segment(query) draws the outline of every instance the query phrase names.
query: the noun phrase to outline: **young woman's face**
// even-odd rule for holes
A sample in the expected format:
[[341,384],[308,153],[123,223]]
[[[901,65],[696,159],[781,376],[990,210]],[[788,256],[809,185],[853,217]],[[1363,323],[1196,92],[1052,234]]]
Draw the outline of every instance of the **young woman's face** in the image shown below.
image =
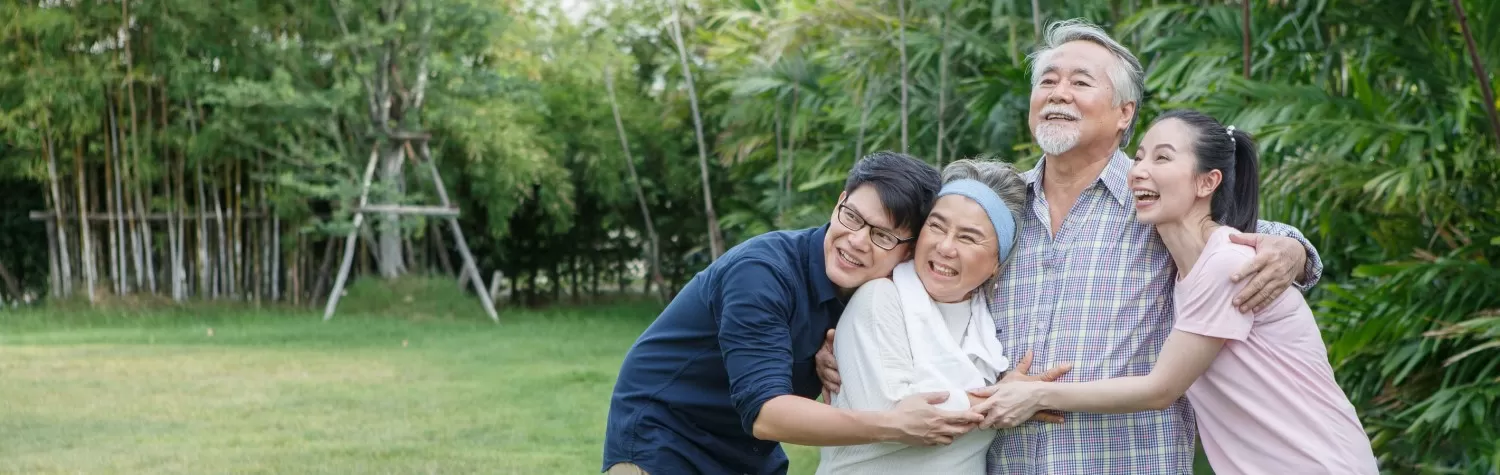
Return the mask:
[[1133,193],[1137,220],[1144,223],[1153,224],[1183,220],[1200,205],[1205,212],[1214,191],[1222,175],[1216,170],[1201,174],[1197,173],[1197,159],[1193,146],[1199,134],[1179,119],[1166,119],[1152,126],[1143,137],[1134,157],[1135,162],[1130,173],[1130,185]]
[[998,243],[994,226],[983,208],[970,198],[957,195],[947,195],[938,199],[928,217],[915,249],[915,265],[919,278],[931,297],[938,302],[955,302],[963,300],[986,280],[998,272]]

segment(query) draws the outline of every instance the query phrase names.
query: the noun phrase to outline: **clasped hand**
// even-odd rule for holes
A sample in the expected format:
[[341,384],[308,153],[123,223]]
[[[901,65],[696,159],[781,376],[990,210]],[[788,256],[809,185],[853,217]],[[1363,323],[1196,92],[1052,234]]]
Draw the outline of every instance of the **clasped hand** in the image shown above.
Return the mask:
[[1050,411],[1039,411],[1039,399],[1036,391],[1038,382],[1053,382],[1072,369],[1072,363],[1065,363],[1052,368],[1040,375],[1035,376],[1028,374],[1032,363],[1033,355],[1029,350],[1020,362],[996,384],[982,388],[972,389],[968,391],[972,411],[982,414],[984,418],[978,427],[984,429],[997,429],[1014,427],[1028,420],[1034,420],[1051,423],[1062,423],[1064,419],[1061,415]]

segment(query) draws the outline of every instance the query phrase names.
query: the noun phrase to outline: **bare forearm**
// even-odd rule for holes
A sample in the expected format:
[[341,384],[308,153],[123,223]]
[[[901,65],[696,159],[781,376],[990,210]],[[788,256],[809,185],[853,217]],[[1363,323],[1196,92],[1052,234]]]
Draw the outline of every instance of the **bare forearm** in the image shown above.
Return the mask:
[[1040,399],[1039,405],[1042,409],[1081,412],[1104,413],[1125,413],[1166,408],[1183,394],[1163,387],[1161,383],[1146,376],[1137,376],[1076,383],[1027,383],[1041,385],[1038,390]]
[[832,446],[853,445],[896,440],[897,436],[892,429],[882,422],[883,413],[845,410],[797,396],[784,395],[773,398],[764,404],[754,424],[754,434],[756,438],[808,446]]

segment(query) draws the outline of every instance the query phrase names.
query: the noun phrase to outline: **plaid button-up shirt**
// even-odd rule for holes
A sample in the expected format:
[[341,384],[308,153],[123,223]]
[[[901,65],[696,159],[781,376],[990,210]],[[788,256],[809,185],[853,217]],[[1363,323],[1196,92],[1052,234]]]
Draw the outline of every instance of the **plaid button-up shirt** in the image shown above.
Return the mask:
[[[1124,153],[1117,150],[1099,178],[1080,196],[1055,236],[1051,235],[1050,215],[1040,180],[1046,157],[1022,176],[1028,184],[1028,209],[1023,213],[1020,245],[990,295],[990,308],[997,321],[997,332],[1010,361],[1020,361],[1027,350],[1034,351],[1033,369],[1037,372],[1068,361],[1075,365],[1060,381],[1086,381],[1149,374],[1174,323],[1172,294],[1175,264],[1153,226],[1136,221],[1127,175],[1133,163]],[[1165,409],[1122,414],[1066,413],[1063,425],[1029,422],[1000,432],[988,453],[987,474],[1192,474],[1196,432],[1193,411],[1185,397]],[[1315,250],[1294,227],[1260,220],[1257,232],[1297,238],[1310,250],[1305,280],[1298,288],[1315,284],[1322,269]]]

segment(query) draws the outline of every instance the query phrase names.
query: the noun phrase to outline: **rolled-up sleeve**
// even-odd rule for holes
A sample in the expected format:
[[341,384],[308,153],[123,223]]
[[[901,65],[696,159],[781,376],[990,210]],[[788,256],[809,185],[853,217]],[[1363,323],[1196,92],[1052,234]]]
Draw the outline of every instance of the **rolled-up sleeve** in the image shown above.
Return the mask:
[[794,304],[790,286],[784,277],[788,273],[765,261],[747,260],[727,268],[718,290],[720,303],[718,337],[730,385],[730,401],[739,414],[745,433],[753,433],[753,427],[765,402],[780,395],[793,394],[791,337],[789,324]]
[[1290,225],[1272,221],[1258,220],[1256,233],[1288,237],[1295,239],[1303,245],[1307,252],[1307,257],[1303,272],[1304,280],[1292,282],[1300,291],[1305,292],[1313,287],[1320,280],[1323,267],[1319,254],[1315,247],[1297,228]]

